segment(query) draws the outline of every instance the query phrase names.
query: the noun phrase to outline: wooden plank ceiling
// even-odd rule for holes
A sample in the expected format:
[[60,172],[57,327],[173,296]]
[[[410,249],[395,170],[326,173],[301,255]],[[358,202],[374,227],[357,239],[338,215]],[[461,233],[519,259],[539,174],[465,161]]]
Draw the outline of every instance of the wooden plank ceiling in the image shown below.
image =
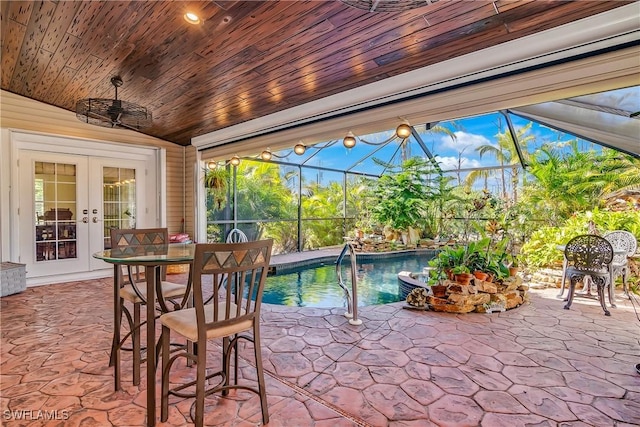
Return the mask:
[[[5,90],[73,111],[77,100],[88,97],[112,98],[115,92],[109,78],[119,74],[125,82],[117,94],[120,99],[148,107],[153,112],[153,125],[142,132],[180,145],[189,145],[191,138],[421,67],[544,30],[624,5],[627,1],[551,1],[539,0],[457,1],[433,0],[416,9],[394,12],[369,12],[335,1],[1,1],[1,87]],[[196,12],[204,21],[198,25],[190,25],[182,18],[186,11]]]

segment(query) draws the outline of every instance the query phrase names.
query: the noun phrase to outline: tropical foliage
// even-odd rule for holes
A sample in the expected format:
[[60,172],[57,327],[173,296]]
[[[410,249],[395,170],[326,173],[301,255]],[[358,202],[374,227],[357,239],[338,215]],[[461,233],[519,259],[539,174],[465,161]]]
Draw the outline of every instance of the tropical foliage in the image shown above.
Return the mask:
[[363,191],[366,208],[365,213],[368,218],[381,227],[385,226],[397,231],[403,231],[411,227],[421,230],[423,235],[433,237],[439,234],[442,224],[442,212],[456,197],[450,184],[452,178],[443,176],[431,161],[415,157],[405,161],[398,167],[387,165],[388,173],[384,175],[367,190]]
[[303,223],[304,247],[308,249],[335,245],[341,243],[342,239],[346,232],[343,228],[342,220],[344,209],[343,192],[342,185],[338,182],[332,181],[326,184],[315,182],[303,185],[302,210],[304,220]]
[[558,250],[558,245],[563,245],[575,236],[589,233],[589,222],[593,223],[600,234],[615,230],[625,230],[634,234],[640,241],[640,211],[611,212],[605,210],[593,209],[595,210],[577,213],[566,221],[560,226],[544,226],[532,233],[523,246],[521,252],[521,257],[526,259],[527,265],[531,267],[561,266],[563,256],[562,251]]
[[427,215],[427,200],[430,190],[425,184],[423,177],[428,171],[424,170],[428,163],[418,158],[414,158],[405,161],[400,168],[392,168],[376,182],[369,196],[371,203],[370,211],[372,219],[383,226],[388,226],[395,230],[406,230],[411,226],[418,226]]
[[[638,210],[619,213],[608,212],[602,202],[606,195],[621,189],[640,188],[640,160],[608,149],[596,149],[584,142],[538,143],[529,123],[516,129],[520,150],[516,149],[509,133],[499,126],[494,140],[476,147],[480,157],[493,157],[499,164],[493,169],[476,169],[467,173],[465,185],[453,186],[462,176],[440,171],[442,166],[431,159],[405,156],[408,152],[402,144],[395,164],[376,161],[386,171],[379,180],[348,173],[308,169],[276,163],[245,160],[237,167],[220,167],[205,173],[208,195],[208,230],[212,240],[223,240],[222,231],[236,224],[253,238],[272,237],[276,240],[276,252],[288,252],[342,244],[344,237],[355,235],[355,228],[370,234],[382,235],[384,228],[402,232],[410,227],[419,231],[420,237],[467,244],[489,238],[491,242],[507,242],[501,253],[503,265],[514,261],[521,248],[519,259],[533,267],[556,264],[563,256],[555,247],[585,229],[587,211],[601,230],[626,229],[640,237]],[[499,184],[490,192],[488,178]],[[442,134],[456,140],[453,130]],[[222,180],[227,186],[213,185]],[[392,241],[389,247],[396,247],[398,243]],[[527,167],[522,169],[521,158]]]
[[204,184],[207,191],[208,195],[212,200],[213,204],[216,209],[221,209],[226,201],[229,187],[229,169],[224,165],[214,165],[213,162],[211,166],[204,169]]
[[524,188],[524,203],[537,207],[537,212],[541,217],[549,219],[553,225],[557,225],[577,212],[584,212],[600,206],[605,195],[615,190],[640,186],[640,160],[631,157],[612,150],[604,149],[600,152],[593,150],[583,151],[579,149],[576,141],[571,141],[569,153],[563,147],[556,145],[543,146],[530,160],[529,172],[534,178]]
[[[500,166],[497,170],[477,169],[469,173],[465,181],[466,187],[470,187],[479,179],[483,179],[485,191],[487,188],[487,180],[491,174],[499,173],[500,177],[501,187],[500,193],[505,200],[511,196],[507,193],[509,187],[513,188],[512,201],[517,201],[517,191],[519,180],[519,166],[521,161],[511,133],[507,130],[496,134],[496,144],[483,144],[476,148],[481,158],[488,155],[498,160]],[[528,122],[527,126],[517,129],[516,134],[520,149],[520,153],[524,158],[521,160],[527,161],[527,157],[526,145],[534,139],[533,135],[529,134],[532,124]],[[507,182],[507,169],[505,166],[515,166],[511,169],[512,173],[510,187]]]

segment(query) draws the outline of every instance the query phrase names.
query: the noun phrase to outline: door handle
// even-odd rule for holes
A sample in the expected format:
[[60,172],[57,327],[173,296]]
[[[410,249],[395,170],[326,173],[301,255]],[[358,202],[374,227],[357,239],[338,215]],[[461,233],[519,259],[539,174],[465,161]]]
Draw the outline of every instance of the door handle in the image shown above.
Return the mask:
[[80,222],[85,223],[85,224],[89,222],[88,217],[84,216],[86,217],[83,217],[81,221],[77,221]]
[[92,220],[93,223],[97,223],[102,221],[97,218],[98,217],[93,217]]

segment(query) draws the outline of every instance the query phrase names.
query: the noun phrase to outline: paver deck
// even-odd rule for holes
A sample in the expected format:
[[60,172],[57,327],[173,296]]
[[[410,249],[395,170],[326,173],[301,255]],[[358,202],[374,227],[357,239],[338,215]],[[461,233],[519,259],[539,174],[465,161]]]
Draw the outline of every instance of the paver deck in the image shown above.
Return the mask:
[[[577,298],[568,312],[554,289],[531,291],[529,303],[504,313],[459,315],[402,309],[404,302],[359,308],[364,325],[352,326],[343,316],[344,308],[324,309],[264,305],[262,316],[263,353],[267,379],[270,426],[523,426],[527,425],[570,426],[640,426],[640,377],[633,366],[640,361],[640,307],[620,295],[611,317],[605,317],[597,301]],[[145,422],[145,387],[131,385],[130,354],[123,354],[123,391],[113,392],[113,370],[107,366],[112,329],[111,278],[29,288],[23,293],[1,298],[0,403],[4,425],[12,426],[142,426]],[[247,426],[260,424],[259,399],[249,392],[236,392],[227,398],[209,397],[204,422],[212,426]],[[169,421],[158,426],[188,426],[191,401],[175,399],[171,400]],[[193,370],[181,365],[173,374],[176,382],[193,376]],[[241,359],[242,374],[252,378],[253,370],[248,361]],[[211,349],[212,360],[216,360],[216,347]],[[18,416],[42,419],[17,420]]]

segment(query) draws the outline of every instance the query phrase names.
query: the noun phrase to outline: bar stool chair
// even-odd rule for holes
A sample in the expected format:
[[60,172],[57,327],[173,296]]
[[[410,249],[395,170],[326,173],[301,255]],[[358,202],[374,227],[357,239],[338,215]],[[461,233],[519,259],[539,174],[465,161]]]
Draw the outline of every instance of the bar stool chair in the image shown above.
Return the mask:
[[230,230],[228,234],[226,239],[226,243],[236,243],[247,242],[248,238],[245,233],[241,230],[237,228],[232,228],[234,229]]
[[[133,351],[133,385],[140,385],[141,364],[147,360],[142,357],[142,352],[150,350],[141,347],[140,331],[147,321],[141,322],[141,307],[147,304],[146,279],[140,274],[144,267],[140,266],[127,266],[123,269],[118,267],[118,274],[116,278],[120,287],[119,291],[120,299],[120,312],[126,316],[128,327],[128,331],[121,337],[119,328],[115,324],[109,366],[114,366],[115,376],[115,389],[119,391],[121,378],[120,355],[120,350]],[[130,248],[134,251],[136,246],[157,246],[160,251],[169,244],[169,237],[167,228],[151,228],[147,229],[110,229],[111,249]],[[191,288],[191,273],[190,271],[187,285],[166,281],[166,270],[163,270],[158,294],[155,301],[156,307],[161,313],[184,308],[188,304]],[[130,337],[131,347],[123,346]],[[128,309],[125,302],[132,304],[132,310]],[[159,353],[159,348],[152,350]]]
[[628,257],[633,256],[637,249],[637,240],[633,234],[627,231],[621,230],[614,230],[616,231],[607,232],[603,237],[611,243],[614,251],[614,256],[611,265],[611,283],[610,292],[612,297],[613,295],[615,277],[622,276],[623,289],[624,295],[630,298],[626,283],[628,271]]
[[[259,394],[263,421],[266,425],[269,420],[261,352],[260,329],[260,312],[263,290],[269,266],[273,240],[268,240],[234,243],[197,244],[193,264],[193,307],[161,315],[162,378],[161,421],[167,421],[169,395],[187,398],[196,398],[190,409],[195,408],[195,414],[192,418],[196,426],[203,426],[205,397],[219,391],[225,397],[230,389],[244,389]],[[253,342],[255,362],[257,373],[257,388],[244,380],[238,384],[238,339],[244,339]],[[196,362],[196,380],[178,385],[169,389],[170,375],[173,364],[180,357]],[[207,375],[206,364],[208,340],[222,339],[222,365],[218,371]],[[197,354],[190,352],[187,346],[170,357],[169,349],[170,337],[173,332],[197,344]],[[205,382],[217,376],[219,380],[215,385],[205,388]],[[231,382],[231,356],[234,352],[234,380]],[[195,392],[184,390],[195,386]]]
[[[587,276],[597,285],[597,289],[599,301],[604,311],[605,315],[610,316],[610,313],[605,304],[604,295],[606,286],[610,285],[610,265],[613,258],[613,249],[611,245],[607,240],[600,236],[587,234],[575,237],[568,242],[565,248],[565,257],[567,261],[566,276],[570,281],[568,299],[564,309],[569,309],[573,301],[576,283],[581,280],[584,281]],[[611,293],[609,293],[609,303],[615,307],[611,299]]]

